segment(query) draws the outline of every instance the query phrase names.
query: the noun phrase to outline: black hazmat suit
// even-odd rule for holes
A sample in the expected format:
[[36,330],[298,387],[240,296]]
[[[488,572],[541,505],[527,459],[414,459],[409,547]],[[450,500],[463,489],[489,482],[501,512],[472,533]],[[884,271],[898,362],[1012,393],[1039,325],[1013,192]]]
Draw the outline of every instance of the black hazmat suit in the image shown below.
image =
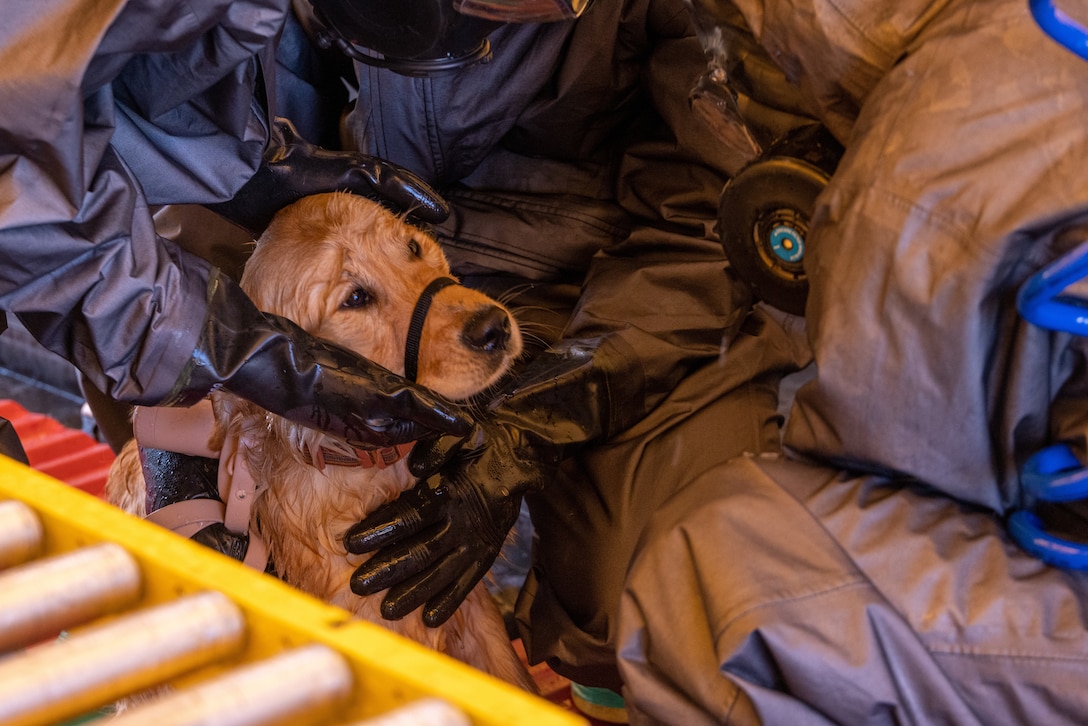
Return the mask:
[[[260,313],[227,274],[162,236],[153,221],[152,208],[168,203],[206,204],[255,233],[277,208],[307,193],[345,189],[381,199],[430,221],[446,216],[446,204],[414,175],[380,160],[319,150],[297,136],[289,123],[274,117],[274,42],[284,25],[286,2],[96,3],[76,1],[11,6],[0,34],[2,117],[0,142],[0,311],[16,318],[43,346],[73,363],[91,387],[113,400],[150,405],[188,405],[220,386],[294,420],[373,448],[434,433],[467,431],[464,415],[449,403],[358,356],[310,337],[290,322]],[[216,258],[238,259],[228,250]]]

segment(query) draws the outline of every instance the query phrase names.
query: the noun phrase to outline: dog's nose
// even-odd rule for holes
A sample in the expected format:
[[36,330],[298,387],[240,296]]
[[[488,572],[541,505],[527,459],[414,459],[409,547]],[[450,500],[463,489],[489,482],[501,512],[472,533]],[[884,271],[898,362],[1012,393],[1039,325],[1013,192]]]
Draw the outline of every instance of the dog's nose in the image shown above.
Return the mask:
[[509,316],[506,311],[496,306],[488,306],[474,315],[467,323],[462,333],[462,339],[468,347],[487,352],[504,350],[512,332]]

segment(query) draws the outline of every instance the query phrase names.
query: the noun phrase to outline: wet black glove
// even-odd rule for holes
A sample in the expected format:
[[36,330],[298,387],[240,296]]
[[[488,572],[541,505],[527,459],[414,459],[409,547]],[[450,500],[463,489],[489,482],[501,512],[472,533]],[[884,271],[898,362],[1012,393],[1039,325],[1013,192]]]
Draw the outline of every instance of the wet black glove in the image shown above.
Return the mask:
[[574,344],[561,351],[548,351],[537,358],[515,386],[499,398],[479,421],[471,435],[461,441],[442,440],[418,443],[408,459],[414,475],[428,478],[393,502],[378,509],[346,533],[347,551],[359,554],[379,550],[356,570],[350,583],[354,593],[366,596],[390,587],[381,607],[384,618],[397,620],[423,604],[423,622],[432,628],[445,622],[491,566],[518,514],[524,493],[545,488],[555,476],[560,461],[578,445],[610,435],[642,413],[641,382],[637,375],[615,375],[624,362],[600,347]]
[[159,405],[191,405],[219,387],[299,424],[330,434],[360,448],[380,448],[440,434],[466,435],[473,425],[456,405],[366,359],[309,334],[287,319],[260,312],[232,279],[214,271],[209,279],[208,312],[193,358],[175,386],[174,393]]
[[[492,565],[518,516],[524,492],[542,489],[554,477],[560,460],[560,448],[522,429],[517,416],[500,410],[481,420],[470,437],[458,440],[446,438],[417,443],[408,462],[414,475],[428,478],[351,530],[345,542],[350,552],[365,552],[389,542],[389,546],[358,569],[350,582],[354,593],[371,594],[394,585],[382,603],[382,617],[397,620],[426,602],[422,621],[431,628],[445,622]],[[398,533],[408,538],[396,543]]]
[[315,146],[300,137],[291,122],[283,118],[276,118],[271,126],[269,143],[261,165],[256,173],[230,201],[206,207],[257,236],[266,228],[277,211],[305,196],[332,191],[347,191],[385,203],[429,223],[439,223],[449,216],[449,205],[420,178],[408,170],[386,161],[359,153],[332,151]]

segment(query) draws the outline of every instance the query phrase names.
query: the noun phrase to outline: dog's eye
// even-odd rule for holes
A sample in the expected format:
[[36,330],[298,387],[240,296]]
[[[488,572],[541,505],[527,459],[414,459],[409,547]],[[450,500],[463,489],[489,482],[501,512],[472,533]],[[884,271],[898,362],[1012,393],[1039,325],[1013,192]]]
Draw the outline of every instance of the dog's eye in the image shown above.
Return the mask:
[[414,238],[409,240],[408,245],[409,251],[416,257],[421,257],[421,244]]
[[346,308],[351,309],[364,307],[368,305],[372,302],[372,297],[364,288],[355,288],[341,304],[341,308]]

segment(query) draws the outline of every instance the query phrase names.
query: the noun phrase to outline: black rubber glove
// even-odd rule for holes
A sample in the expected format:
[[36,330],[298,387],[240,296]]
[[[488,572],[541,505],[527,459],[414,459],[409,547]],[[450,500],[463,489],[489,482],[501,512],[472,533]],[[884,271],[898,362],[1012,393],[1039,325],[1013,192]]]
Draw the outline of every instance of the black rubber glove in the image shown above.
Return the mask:
[[332,191],[347,191],[385,203],[424,222],[439,223],[449,216],[449,205],[420,178],[404,168],[372,156],[350,152],[332,151],[318,147],[301,138],[289,120],[277,117],[271,125],[269,143],[261,165],[256,173],[230,201],[206,206],[211,210],[245,229],[255,236],[264,231],[277,211],[305,196]]
[[228,277],[214,270],[209,278],[207,315],[192,361],[180,377],[171,396],[159,405],[192,405],[216,388],[221,388],[301,425],[328,433],[360,448],[380,448],[440,434],[467,435],[473,424],[456,405],[366,359],[309,334],[289,320],[258,311],[242,290]]
[[[521,429],[517,418],[500,411],[479,421],[475,431],[466,439],[445,438],[417,443],[408,462],[415,476],[431,476],[393,502],[376,511],[348,534],[346,545],[351,552],[363,552],[390,542],[388,547],[357,570],[350,585],[356,594],[370,594],[394,585],[382,603],[382,617],[398,620],[426,602],[422,621],[431,628],[445,622],[492,565],[518,516],[524,492],[541,489],[554,477],[560,458],[560,448]],[[420,535],[393,545],[397,532],[407,536],[421,530]],[[450,467],[444,473],[433,473],[448,463]]]
[[354,593],[366,596],[390,587],[381,607],[386,619],[399,619],[423,604],[423,623],[434,628],[446,621],[492,565],[518,515],[524,493],[545,488],[555,476],[561,459],[579,445],[607,436],[632,422],[642,411],[641,381],[637,375],[616,375],[624,363],[617,355],[584,344],[542,353],[509,391],[498,397],[466,439],[418,442],[408,460],[413,474],[426,479],[349,530],[344,540],[349,553],[378,552],[355,571],[350,584]]

